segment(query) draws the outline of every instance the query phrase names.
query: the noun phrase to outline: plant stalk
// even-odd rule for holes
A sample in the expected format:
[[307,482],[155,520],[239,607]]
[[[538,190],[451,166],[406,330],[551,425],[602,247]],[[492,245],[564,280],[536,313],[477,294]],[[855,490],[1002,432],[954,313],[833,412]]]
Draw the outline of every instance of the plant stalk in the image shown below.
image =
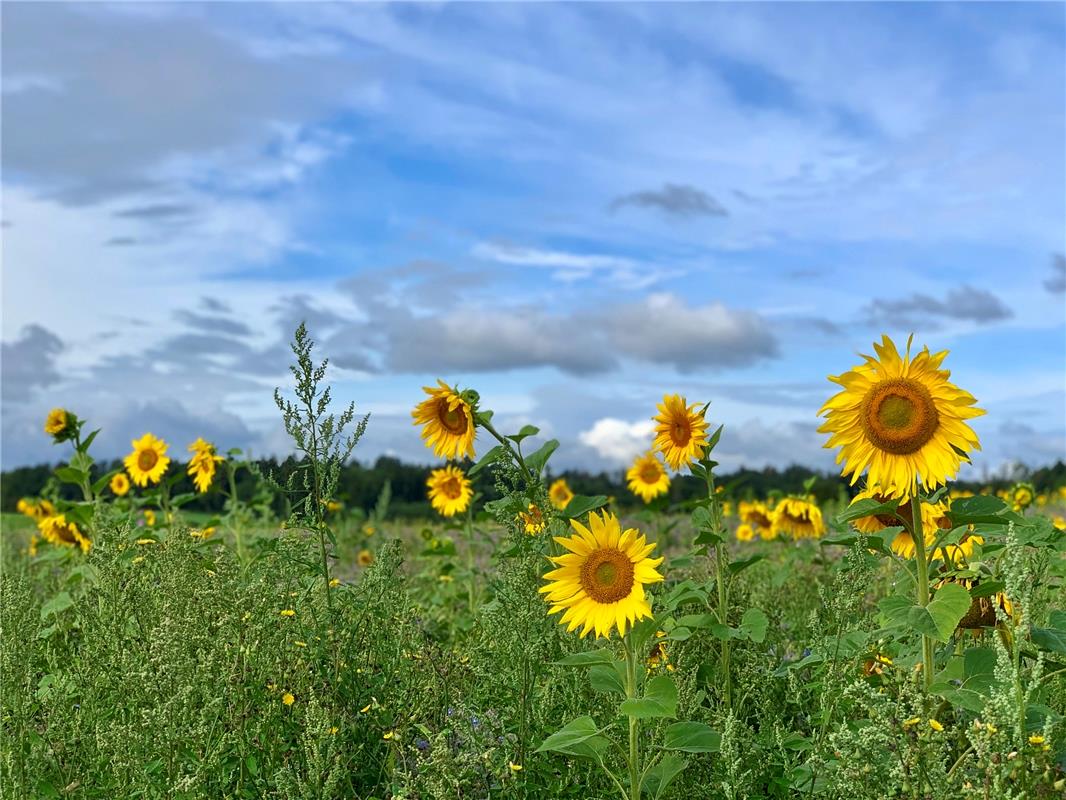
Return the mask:
[[[629,800],[640,800],[641,790],[641,775],[639,753],[639,720],[634,716],[628,715],[629,743],[628,768],[630,783]],[[637,687],[637,653],[628,633],[623,639],[626,653],[626,694],[628,700],[636,697]]]
[[[918,578],[917,583],[917,604],[924,608],[928,606],[930,599],[927,555],[921,513],[921,499],[915,494],[911,499],[911,517],[912,537],[914,538]],[[923,686],[927,692],[932,684],[934,667],[933,663],[934,653],[933,639],[926,634],[922,634],[922,645]]]

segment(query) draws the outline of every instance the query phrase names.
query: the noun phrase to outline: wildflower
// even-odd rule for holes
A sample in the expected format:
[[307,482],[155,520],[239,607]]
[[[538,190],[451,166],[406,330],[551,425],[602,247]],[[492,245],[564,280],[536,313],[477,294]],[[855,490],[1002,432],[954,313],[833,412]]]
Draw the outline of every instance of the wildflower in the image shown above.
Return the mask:
[[125,496],[129,491],[131,487],[129,479],[125,473],[119,472],[112,477],[109,483],[109,487],[112,493],[117,497]]
[[141,538],[136,540],[136,545],[145,545],[158,543],[155,539],[149,538]]
[[915,726],[921,722],[921,717],[913,717],[908,719],[903,722],[903,727],[906,729]]
[[1033,502],[1035,493],[1033,486],[1028,483],[1017,483],[1011,490],[1010,495],[1010,499],[1014,511],[1019,512],[1025,511]]
[[83,553],[87,553],[91,547],[91,543],[74,522],[67,520],[64,514],[57,514],[42,518],[38,523],[38,527],[44,539],[55,545],[74,546],[78,547]]
[[522,512],[518,515],[519,521],[523,524],[525,532],[530,535],[535,535],[544,531],[546,526],[543,516],[539,508],[534,504],[530,503],[526,512]]
[[357,564],[362,567],[367,567],[373,564],[374,560],[373,555],[369,549],[361,549],[357,556]]
[[340,580],[337,578],[333,578],[329,581],[329,585],[331,588],[335,588],[340,585]]
[[282,703],[287,706],[291,706],[295,701],[294,695],[288,692],[285,692],[282,697]]
[[460,468],[450,465],[444,468],[432,470],[426,484],[429,490],[428,494],[432,507],[440,514],[446,518],[466,511],[473,496],[473,491],[471,483]]
[[206,493],[210,487],[214,477],[218,463],[224,461],[223,457],[218,455],[214,444],[207,442],[201,438],[197,438],[187,449],[194,454],[188,465],[187,474],[192,477],[197,490],[201,493]]
[[1044,736],[1040,734],[1033,734],[1028,737],[1029,743],[1033,745],[1039,745],[1044,744],[1045,740]]
[[151,509],[144,509],[142,513],[144,518],[145,525],[149,527],[154,527],[156,523],[157,519],[155,512]]
[[367,713],[371,708],[373,704],[371,703],[364,706],[361,710],[360,708],[360,713]]
[[708,443],[707,430],[708,425],[703,414],[697,410],[697,403],[689,406],[684,397],[676,394],[664,396],[663,401],[656,406],[660,414],[652,418],[655,423],[653,448],[661,453],[666,463],[675,471],[702,458]]
[[439,458],[475,457],[474,442],[476,432],[471,403],[455,389],[438,380],[439,387],[422,387],[429,398],[419,403],[412,412],[414,424],[422,426],[421,437]]
[[387,741],[388,740],[392,740],[395,736],[395,732],[391,731],[386,731],[383,735],[383,739]]
[[564,478],[559,478],[550,485],[549,490],[549,500],[556,509],[562,510],[566,508],[574,497],[573,492]]
[[443,583],[450,583],[454,581],[454,577],[449,574],[441,574],[439,577],[439,581]]
[[944,730],[943,726],[940,722],[935,719],[929,719],[929,727],[936,732],[940,732]]
[[284,617],[294,617],[297,612],[293,609],[284,609],[280,611],[280,615]]
[[939,366],[949,352],[930,353],[927,347],[911,358],[910,341],[903,357],[887,334],[874,348],[878,357],[864,356],[866,362],[839,376],[828,377],[844,389],[828,400],[818,412],[827,418],[818,431],[831,434],[825,448],[840,447],[837,463],[845,462],[841,473],[855,483],[867,466],[869,484],[880,486],[890,496],[913,495],[920,483],[932,490],[954,476],[969,450],[980,448],[979,439],[965,421],[985,412],[973,407],[977,400],[947,380],[951,374]]
[[611,628],[617,628],[619,634],[624,636],[627,626],[652,614],[644,593],[644,585],[662,581],[663,577],[656,569],[664,558],[648,558],[656,544],[647,544],[645,538],[635,528],[622,531],[618,519],[608,512],[589,514],[587,528],[575,520],[570,520],[575,534],[569,537],[554,537],[556,541],[570,552],[550,559],[557,567],[543,577],[550,582],[539,590],[551,605],[549,614],[564,612],[559,623],[568,625],[568,632],[582,625],[582,638],[594,629],[597,636],[610,637]]
[[339,727],[335,726],[331,726],[330,730],[329,731],[330,735],[336,735],[339,731]]
[[674,671],[675,669],[668,656],[666,644],[661,639],[667,635],[665,631],[657,631],[656,636],[659,640],[653,644],[651,650],[646,659],[646,666],[649,672],[665,667],[667,671]]
[[824,535],[827,530],[819,507],[812,502],[798,497],[788,497],[781,500],[774,509],[771,530],[774,536],[782,534],[791,535],[794,539],[809,538],[818,538]]
[[516,773],[522,770],[523,766],[519,764],[515,764],[514,762],[509,761],[508,766],[511,771],[512,772]]
[[655,453],[649,451],[636,459],[626,474],[629,489],[646,503],[669,491],[670,479],[663,464]]
[[194,529],[189,532],[190,537],[197,539],[205,540],[210,537],[216,532],[216,527],[211,526],[201,529]]
[[376,532],[376,527],[370,524],[365,524],[362,529],[363,533],[368,537],[373,536]]
[[158,483],[168,468],[171,459],[165,455],[168,445],[162,440],[155,437],[150,433],[146,433],[143,437],[132,442],[133,450],[124,460],[126,468],[134,483],[141,487],[145,487],[150,483]]
[[738,541],[745,542],[752,541],[755,537],[755,532],[750,524],[742,523],[737,528],[735,534]]
[[344,508],[343,503],[335,500],[331,500],[326,503],[326,510],[331,513],[335,513],[340,511]]
[[67,431],[70,424],[70,415],[64,408],[54,408],[47,415],[44,425],[44,432],[54,437],[60,442],[62,434]]

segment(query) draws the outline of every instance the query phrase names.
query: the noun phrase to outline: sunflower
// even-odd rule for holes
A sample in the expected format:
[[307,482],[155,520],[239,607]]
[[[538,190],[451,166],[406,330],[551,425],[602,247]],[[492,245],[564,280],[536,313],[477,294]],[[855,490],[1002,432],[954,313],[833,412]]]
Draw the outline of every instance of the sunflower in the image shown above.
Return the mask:
[[952,562],[957,565],[967,562],[974,555],[975,546],[984,544],[984,537],[967,531],[960,538],[959,543],[945,545],[936,549],[933,554],[933,559],[939,559],[945,562]]
[[163,440],[157,438],[150,433],[147,433],[139,439],[133,440],[132,445],[134,449],[124,460],[126,468],[135,484],[141,487],[145,487],[150,483],[158,483],[162,478],[168,467],[170,460],[165,454],[168,446]]
[[439,388],[423,387],[423,391],[430,397],[417,405],[412,412],[414,424],[422,426],[421,437],[437,456],[444,458],[474,457],[475,426],[471,404],[455,389],[438,380]]
[[[861,532],[869,534],[877,533],[887,528],[910,525],[912,517],[911,502],[908,497],[889,497],[875,488],[867,488],[856,495],[851,502],[852,506],[863,500],[872,499],[882,504],[896,502],[896,513],[902,520],[888,512],[858,518],[852,521],[852,525]],[[926,534],[936,528],[937,510],[931,505],[922,503],[923,530]],[[910,534],[904,531],[911,543]],[[928,534],[926,538],[932,538]]]
[[154,527],[156,523],[157,519],[155,511],[151,509],[144,509],[143,514],[145,525],[148,527]]
[[773,512],[773,519],[771,530],[774,537],[780,534],[791,535],[794,539],[811,538],[818,538],[825,534],[826,528],[821,512],[818,506],[812,502],[798,497],[786,497],[779,502]]
[[56,545],[75,546],[79,547],[83,553],[87,553],[91,547],[91,542],[80,530],[74,522],[68,521],[63,514],[46,516],[37,523],[44,539]]
[[745,501],[740,501],[738,508],[740,518],[742,522],[750,525],[761,533],[770,530],[772,526],[772,513],[765,503],[755,501],[751,502]]
[[697,411],[698,404],[688,405],[685,398],[677,394],[664,396],[663,401],[656,406],[660,414],[652,418],[655,423],[653,448],[662,454],[667,464],[677,472],[684,466],[698,460],[703,457],[708,442],[707,431],[708,424],[701,412]]
[[522,512],[518,515],[520,523],[522,524],[526,533],[530,535],[536,535],[543,532],[546,527],[543,515],[539,508],[535,504],[530,503],[526,512]]
[[550,559],[557,568],[545,574],[544,579],[551,582],[539,589],[550,604],[549,614],[564,612],[559,624],[568,624],[568,632],[581,626],[581,638],[594,630],[597,636],[609,637],[613,627],[624,637],[628,625],[652,615],[644,591],[644,585],[662,581],[663,577],[656,569],[664,558],[648,558],[655,546],[635,529],[622,530],[617,517],[605,511],[600,514],[594,512],[589,515],[589,528],[571,519],[574,534],[569,537],[554,537],[568,552]]
[[70,421],[68,412],[62,408],[54,408],[47,415],[44,425],[44,432],[54,437],[60,437],[67,429]]
[[667,635],[665,631],[657,631],[656,638],[646,659],[646,666],[649,673],[664,668],[668,671],[672,672],[676,669],[670,660],[666,645],[663,639]]
[[471,483],[466,477],[462,470],[455,466],[449,465],[444,468],[433,470],[427,480],[426,484],[429,490],[428,494],[432,507],[440,514],[445,517],[449,517],[467,510],[473,495]]
[[131,488],[129,479],[125,473],[119,472],[112,477],[109,483],[109,487],[113,494],[118,497],[125,496]]
[[1033,503],[1034,499],[1035,491],[1032,485],[1028,483],[1018,483],[1011,489],[1010,496],[1010,501],[1015,512],[1023,512]]
[[663,464],[654,452],[649,452],[636,459],[626,474],[629,489],[646,503],[667,492],[670,485],[670,479]]
[[745,542],[752,541],[755,537],[755,532],[752,526],[746,523],[742,523],[737,528],[735,534],[738,541]]
[[362,567],[367,567],[373,564],[374,558],[370,550],[366,549],[361,549],[357,556],[357,564]]
[[864,356],[866,362],[841,375],[828,378],[844,388],[825,403],[818,413],[827,417],[819,432],[831,434],[825,448],[840,447],[837,463],[845,462],[841,474],[850,476],[853,485],[868,468],[868,482],[891,496],[912,496],[920,483],[932,490],[954,477],[969,450],[980,449],[979,439],[965,421],[986,412],[974,407],[975,398],[949,381],[950,372],[939,368],[948,351],[933,354],[926,348],[911,358],[909,340],[906,354],[901,357],[893,341],[885,334],[880,345],[873,344],[878,357]]
[[549,500],[556,509],[562,510],[567,507],[575,495],[564,478],[559,478],[550,485],[549,492]]
[[[956,626],[958,631],[976,631],[986,627],[995,627],[1000,621],[996,610],[997,606],[1007,617],[1012,617],[1014,612],[1014,606],[1004,592],[999,591],[992,597],[985,597],[973,598],[969,609]],[[977,579],[952,577],[938,582],[937,589],[948,583],[957,583],[969,591],[976,587],[981,582]]]
[[194,454],[188,465],[187,473],[193,480],[199,493],[206,493],[210,487],[216,471],[217,464],[223,462],[224,458],[218,455],[214,444],[208,442],[198,437],[187,449]]

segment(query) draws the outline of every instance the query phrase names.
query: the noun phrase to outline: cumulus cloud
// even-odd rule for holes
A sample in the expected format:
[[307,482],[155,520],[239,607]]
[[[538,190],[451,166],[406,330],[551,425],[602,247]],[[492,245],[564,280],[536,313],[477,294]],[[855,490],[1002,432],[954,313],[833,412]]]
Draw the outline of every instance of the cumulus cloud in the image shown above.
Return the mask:
[[578,440],[606,461],[621,465],[627,464],[638,455],[648,450],[651,446],[654,423],[650,420],[631,422],[611,417],[598,419],[590,428],[579,433]]
[[661,189],[640,191],[616,197],[608,207],[613,213],[627,206],[656,209],[668,215],[679,217],[710,216],[728,216],[728,211],[714,197],[699,189],[688,185],[665,183]]
[[1052,276],[1044,281],[1044,285],[1047,290],[1052,293],[1059,294],[1066,293],[1066,254],[1058,253],[1053,255],[1051,264]]
[[2,343],[2,359],[0,365],[2,372],[2,397],[4,405],[28,399],[36,389],[47,387],[58,382],[61,378],[55,363],[56,356],[64,350],[63,342],[53,333],[40,325],[30,325],[23,328],[17,340]]
[[928,327],[930,318],[961,320],[982,324],[987,324],[1012,317],[1014,313],[997,297],[989,291],[967,286],[951,289],[943,299],[920,293],[916,293],[909,297],[895,300],[876,299],[866,307],[866,313],[879,324],[888,323],[911,325],[924,324]]

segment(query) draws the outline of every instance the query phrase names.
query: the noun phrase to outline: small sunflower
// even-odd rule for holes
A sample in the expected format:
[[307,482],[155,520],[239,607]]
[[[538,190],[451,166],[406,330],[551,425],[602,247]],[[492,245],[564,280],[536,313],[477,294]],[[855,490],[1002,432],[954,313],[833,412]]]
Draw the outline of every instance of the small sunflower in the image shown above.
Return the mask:
[[607,512],[600,514],[594,512],[589,515],[589,528],[572,519],[573,535],[554,539],[569,552],[549,559],[557,567],[543,576],[549,583],[539,589],[550,605],[549,614],[563,612],[559,624],[568,624],[568,632],[581,627],[581,638],[593,631],[599,636],[609,638],[613,627],[624,637],[628,626],[652,614],[644,592],[644,585],[662,581],[663,577],[656,569],[664,558],[648,558],[656,544],[648,542],[635,528],[622,531],[617,517]]
[[362,567],[367,567],[373,564],[374,560],[372,552],[367,549],[361,549],[357,556],[357,564]]
[[145,508],[143,511],[144,524],[148,527],[154,527],[157,521],[157,517],[154,510]]
[[646,503],[667,492],[670,485],[670,479],[664,466],[654,452],[649,452],[637,458],[626,474],[629,489]]
[[[993,597],[985,597],[973,598],[969,609],[956,626],[958,631],[976,631],[982,628],[997,626],[1000,620],[997,614],[997,607],[1008,617],[1014,616],[1014,607],[1008,597],[1002,592],[996,592]],[[949,578],[941,581],[937,584],[937,589],[947,583],[957,583],[969,591],[976,587],[981,581],[970,578]]]
[[665,461],[675,471],[702,458],[708,443],[707,431],[708,425],[697,404],[688,405],[684,397],[676,394],[664,396],[663,401],[656,406],[660,413],[652,418],[655,423],[653,448],[662,454]]
[[427,480],[426,484],[429,490],[428,494],[432,507],[440,514],[446,518],[466,511],[473,495],[473,491],[471,483],[462,470],[455,466],[450,465],[440,469],[433,470]]
[[120,497],[125,496],[129,491],[131,487],[129,479],[125,473],[119,472],[112,477],[109,483],[109,487],[111,491],[115,496]]
[[70,424],[70,415],[64,408],[54,408],[47,415],[44,425],[44,430],[47,434],[57,438],[67,431]]
[[765,503],[756,501],[752,502],[744,501],[740,501],[738,508],[740,518],[742,522],[750,525],[761,533],[770,530],[772,526],[772,512]]
[[649,673],[662,669],[673,672],[675,668],[669,657],[666,644],[662,639],[667,635],[665,631],[657,631],[656,638],[646,659],[646,666]]
[[850,476],[853,485],[868,468],[868,484],[880,486],[887,496],[912,496],[920,483],[932,490],[954,477],[969,450],[980,449],[979,439],[965,421],[986,412],[974,407],[976,398],[949,382],[950,372],[939,368],[948,351],[931,354],[927,347],[912,358],[909,345],[903,357],[887,334],[880,344],[873,344],[878,357],[864,356],[866,362],[839,376],[828,377],[844,389],[828,400],[818,412],[827,418],[818,431],[831,434],[825,448],[841,447],[836,463],[844,462],[842,475]]
[[526,512],[519,513],[519,521],[523,525],[525,532],[530,535],[536,535],[543,532],[546,528],[546,524],[542,513],[536,504],[530,503]]
[[417,405],[412,412],[414,424],[422,426],[421,437],[438,457],[447,458],[474,457],[475,427],[471,403],[455,389],[438,380],[439,388],[423,387],[423,391],[430,397]]
[[826,528],[821,512],[818,506],[812,502],[798,497],[786,497],[779,502],[774,510],[771,530],[774,537],[781,534],[789,535],[795,539],[810,538],[819,538],[825,534]]
[[755,537],[755,531],[751,525],[746,523],[742,523],[737,528],[735,533],[737,541],[744,542],[752,541]]
[[170,459],[165,455],[167,450],[168,446],[163,440],[157,438],[150,433],[146,433],[139,439],[133,440],[132,445],[134,449],[124,460],[127,471],[135,484],[141,487],[145,487],[150,483],[157,483],[161,480],[169,465]]
[[91,547],[91,542],[81,531],[75,523],[67,520],[64,514],[46,516],[37,524],[44,539],[55,545],[72,546],[79,547],[83,553],[87,553]]
[[1031,483],[1018,483],[1011,489],[1010,496],[1010,501],[1015,512],[1023,512],[1034,502],[1035,490]]
[[214,444],[207,442],[199,437],[186,449],[194,454],[188,465],[187,474],[192,477],[197,489],[200,493],[206,493],[212,484],[218,463],[224,461],[223,457],[218,455]]
[[563,510],[567,507],[575,495],[564,478],[559,478],[550,485],[549,490],[549,500],[556,509]]

